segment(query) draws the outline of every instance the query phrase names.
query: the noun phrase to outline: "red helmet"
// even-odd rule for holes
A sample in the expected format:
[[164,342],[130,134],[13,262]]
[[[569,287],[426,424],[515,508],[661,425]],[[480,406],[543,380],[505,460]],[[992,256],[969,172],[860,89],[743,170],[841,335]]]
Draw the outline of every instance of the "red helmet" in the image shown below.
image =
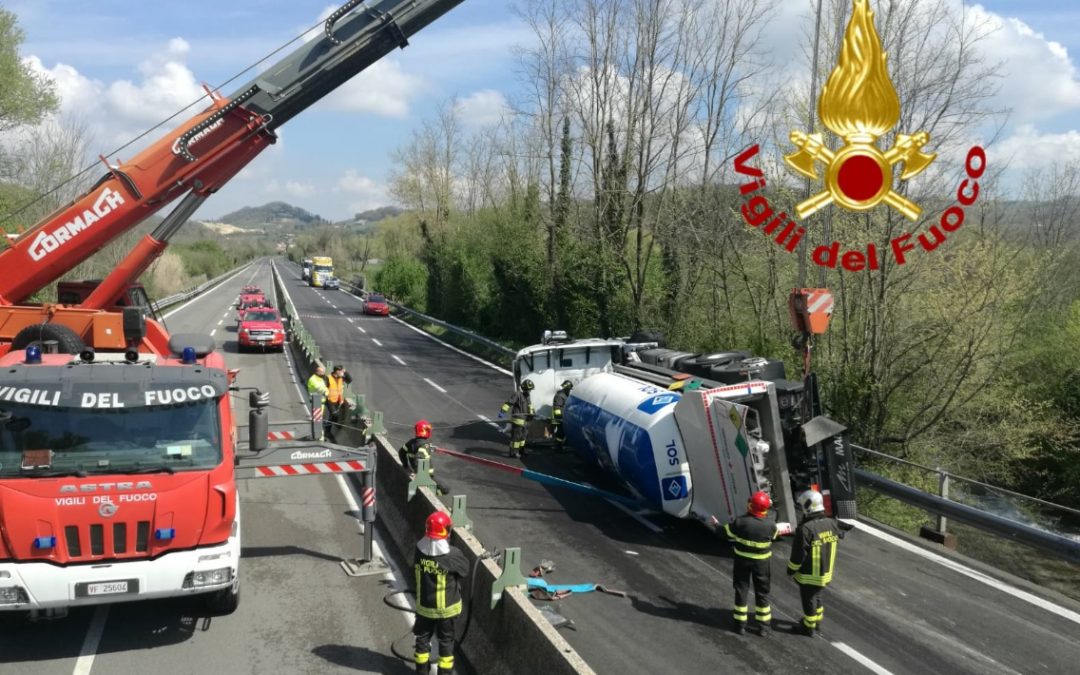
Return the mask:
[[772,506],[772,502],[770,496],[766,493],[762,491],[758,491],[752,495],[748,503],[748,510],[753,516],[764,517]]
[[433,540],[438,540],[447,539],[450,534],[450,529],[453,525],[451,518],[445,512],[437,511],[428,516],[426,523],[426,536]]
[[416,423],[414,428],[416,437],[427,439],[430,438],[432,431],[432,425],[427,420],[421,420]]

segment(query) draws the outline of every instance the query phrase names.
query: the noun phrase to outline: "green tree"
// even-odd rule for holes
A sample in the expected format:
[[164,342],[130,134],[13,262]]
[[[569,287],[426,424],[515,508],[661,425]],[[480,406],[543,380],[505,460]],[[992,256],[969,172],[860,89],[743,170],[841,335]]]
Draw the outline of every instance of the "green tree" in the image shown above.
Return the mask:
[[6,131],[22,125],[40,122],[47,114],[57,110],[58,101],[52,81],[46,77],[33,71],[21,58],[19,49],[25,37],[23,31],[19,28],[15,14],[0,7],[0,131]]

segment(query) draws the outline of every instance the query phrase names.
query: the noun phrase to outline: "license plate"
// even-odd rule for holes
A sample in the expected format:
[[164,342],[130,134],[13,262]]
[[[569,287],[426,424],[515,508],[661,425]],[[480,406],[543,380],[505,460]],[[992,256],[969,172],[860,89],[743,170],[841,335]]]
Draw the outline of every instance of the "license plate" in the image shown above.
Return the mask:
[[125,594],[133,594],[138,593],[139,587],[138,580],[132,579],[120,580],[103,582],[83,583],[76,584],[76,597],[90,597]]

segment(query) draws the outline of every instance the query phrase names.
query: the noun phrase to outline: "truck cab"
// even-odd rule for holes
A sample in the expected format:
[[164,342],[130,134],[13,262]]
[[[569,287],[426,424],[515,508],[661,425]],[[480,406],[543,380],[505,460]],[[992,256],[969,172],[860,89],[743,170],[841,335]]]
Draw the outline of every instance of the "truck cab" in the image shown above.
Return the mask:
[[[57,284],[57,300],[60,305],[81,305],[99,285],[102,280],[83,280],[81,281],[62,281]],[[138,308],[144,318],[154,317],[154,313],[149,299],[145,289],[141,283],[131,283],[127,288],[112,309],[120,310],[133,307]]]
[[43,352],[37,345],[0,356],[0,554],[0,612],[64,613],[69,607],[203,593],[212,612],[230,612],[237,606],[240,521],[234,470],[235,443],[228,375],[210,336],[174,335],[165,354],[130,351],[126,354],[85,351],[81,356]]

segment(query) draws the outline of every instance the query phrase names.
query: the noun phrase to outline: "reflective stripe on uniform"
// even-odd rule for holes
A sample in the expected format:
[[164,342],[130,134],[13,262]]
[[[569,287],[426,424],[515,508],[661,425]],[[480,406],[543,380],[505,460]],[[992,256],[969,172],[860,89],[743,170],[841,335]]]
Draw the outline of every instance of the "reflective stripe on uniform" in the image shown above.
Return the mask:
[[527,421],[523,418],[514,417],[513,419],[512,417],[512,423],[517,426],[525,426]]
[[734,549],[734,554],[741,557],[749,559],[762,560],[771,558],[772,553],[770,550],[763,553],[753,553],[737,550],[739,549]]
[[429,664],[430,658],[430,653],[415,653],[414,658],[414,662],[419,665]]
[[416,613],[423,617],[431,619],[444,619],[453,617],[459,615],[462,609],[462,603],[459,599],[459,601],[447,607],[441,609],[424,607],[421,605],[417,604]]
[[748,606],[734,606],[733,611],[733,616],[736,621],[741,621],[745,622],[748,618]]
[[454,666],[454,655],[448,656],[440,656],[438,663],[438,670],[452,670]]

